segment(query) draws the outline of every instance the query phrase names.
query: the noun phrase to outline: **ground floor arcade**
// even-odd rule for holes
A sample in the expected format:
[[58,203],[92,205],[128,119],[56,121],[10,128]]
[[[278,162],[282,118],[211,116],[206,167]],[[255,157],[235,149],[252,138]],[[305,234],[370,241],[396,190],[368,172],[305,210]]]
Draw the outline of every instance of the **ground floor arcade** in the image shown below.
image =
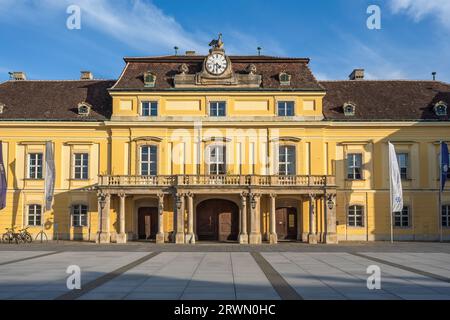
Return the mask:
[[[247,190],[203,188],[203,189],[178,190],[170,189],[146,190],[130,189],[100,189],[98,195],[98,205],[99,211],[97,243],[124,243],[131,240],[149,240],[157,243],[172,242],[180,244],[191,244],[202,241],[237,242],[244,244],[258,244],[263,242],[276,243],[280,241],[301,241],[311,243],[337,243],[336,229],[335,190],[308,190],[304,191],[284,189],[257,190],[247,189]],[[117,223],[111,223],[112,219]]]

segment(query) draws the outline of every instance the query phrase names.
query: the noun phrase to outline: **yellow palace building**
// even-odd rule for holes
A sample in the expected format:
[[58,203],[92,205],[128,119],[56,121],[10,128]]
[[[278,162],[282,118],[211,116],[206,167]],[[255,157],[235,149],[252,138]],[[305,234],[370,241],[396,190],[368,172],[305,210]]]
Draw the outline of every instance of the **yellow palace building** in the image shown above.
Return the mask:
[[[402,211],[394,213],[394,238],[398,240],[438,240],[441,225],[445,239],[450,239],[450,191],[443,192],[442,207],[438,209],[439,159],[439,140],[450,140],[448,105],[450,101],[450,84],[437,81],[366,81],[363,69],[355,69],[345,81],[317,81],[308,66],[309,59],[262,56],[227,56],[221,37],[211,42],[209,55],[203,56],[187,51],[185,55],[125,58],[125,66],[118,80],[95,80],[90,72],[83,72],[80,81],[48,81],[28,80],[23,72],[12,73],[12,79],[0,84],[0,134],[7,185],[6,207],[0,211],[0,229],[27,227],[35,235],[43,229],[50,238],[122,243],[139,239],[154,239],[157,243],[170,242],[190,244],[200,241],[227,241],[254,244],[287,240],[315,243],[336,243],[342,240],[387,240],[390,236],[388,140],[395,145],[402,178],[405,205]],[[54,192],[46,209],[45,186],[49,178],[47,160],[50,145],[54,156]]]

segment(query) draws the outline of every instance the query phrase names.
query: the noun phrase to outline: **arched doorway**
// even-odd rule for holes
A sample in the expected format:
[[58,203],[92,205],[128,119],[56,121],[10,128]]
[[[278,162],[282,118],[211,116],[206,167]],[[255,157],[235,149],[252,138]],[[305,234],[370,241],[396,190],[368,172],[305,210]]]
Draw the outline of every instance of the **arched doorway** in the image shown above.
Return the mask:
[[281,207],[276,209],[276,230],[277,236],[279,240],[293,240],[297,239],[297,211],[295,207]]
[[154,207],[140,207],[138,210],[138,239],[144,240],[155,239],[158,229],[158,208]]
[[239,210],[236,204],[228,200],[216,199],[202,201],[197,207],[196,212],[196,232],[199,240],[224,241],[236,241],[238,236],[239,228]]

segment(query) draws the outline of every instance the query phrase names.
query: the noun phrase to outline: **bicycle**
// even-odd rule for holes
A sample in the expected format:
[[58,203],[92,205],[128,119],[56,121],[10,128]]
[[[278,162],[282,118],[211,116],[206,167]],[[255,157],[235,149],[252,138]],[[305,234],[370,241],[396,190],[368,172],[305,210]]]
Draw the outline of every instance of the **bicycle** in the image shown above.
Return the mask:
[[23,239],[20,234],[21,233],[14,232],[15,227],[10,228],[6,228],[6,233],[4,233],[2,237],[2,241],[10,244],[11,243],[14,241],[17,245],[18,244],[25,241]]
[[23,241],[25,243],[30,243],[34,240],[33,239],[31,235],[28,231],[28,227],[25,228],[20,230],[19,231],[19,236]]

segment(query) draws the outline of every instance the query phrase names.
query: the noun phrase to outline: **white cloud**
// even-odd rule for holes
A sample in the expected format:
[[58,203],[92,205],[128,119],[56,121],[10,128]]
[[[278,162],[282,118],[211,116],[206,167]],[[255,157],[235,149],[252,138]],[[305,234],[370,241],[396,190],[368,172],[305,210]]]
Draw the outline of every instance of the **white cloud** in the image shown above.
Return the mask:
[[438,22],[450,30],[450,19],[448,18],[450,15],[450,0],[391,0],[390,5],[392,12],[396,14],[401,13],[405,13],[418,22],[427,17],[433,17],[437,18]]
[[[206,26],[201,26],[194,30],[188,30],[184,27],[173,17],[166,13],[149,1],[137,0],[118,1],[112,0],[0,0],[0,17],[14,21],[25,21],[29,24],[33,24],[37,27],[46,23],[44,17],[48,20],[64,21],[61,17],[66,18],[70,16],[66,13],[67,6],[75,4],[81,7],[81,28],[98,31],[125,44],[129,47],[150,55],[161,54],[172,54],[174,45],[178,47],[180,53],[186,50],[194,50],[200,53],[206,53],[208,49],[208,44],[212,37],[216,37],[219,30],[204,29]],[[224,30],[225,47],[229,53],[238,54],[255,54],[257,45],[268,46],[264,53],[283,55],[284,51],[278,43],[269,37],[261,36],[256,37],[234,30]],[[65,31],[65,24],[61,23],[61,30]]]

